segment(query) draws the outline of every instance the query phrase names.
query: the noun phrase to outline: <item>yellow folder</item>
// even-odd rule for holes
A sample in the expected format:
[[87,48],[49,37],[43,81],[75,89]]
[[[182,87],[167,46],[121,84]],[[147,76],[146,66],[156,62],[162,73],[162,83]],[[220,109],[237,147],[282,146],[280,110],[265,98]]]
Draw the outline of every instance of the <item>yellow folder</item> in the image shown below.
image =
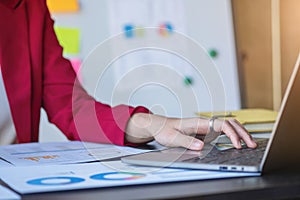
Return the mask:
[[267,132],[271,131],[274,123],[277,117],[277,112],[272,110],[264,109],[242,109],[240,110],[231,111],[223,112],[198,112],[197,115],[209,118],[213,116],[222,116],[227,119],[229,118],[233,118],[237,119],[240,123],[244,125],[246,129],[250,132]]

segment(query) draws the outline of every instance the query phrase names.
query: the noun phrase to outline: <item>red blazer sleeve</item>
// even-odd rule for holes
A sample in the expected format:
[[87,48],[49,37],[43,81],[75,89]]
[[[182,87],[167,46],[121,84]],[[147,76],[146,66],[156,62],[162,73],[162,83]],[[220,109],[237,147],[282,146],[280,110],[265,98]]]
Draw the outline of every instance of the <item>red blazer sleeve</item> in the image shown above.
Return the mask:
[[97,102],[90,96],[86,92],[81,86],[77,80],[76,75],[69,61],[62,57],[62,49],[57,40],[53,27],[54,23],[50,16],[48,9],[46,12],[44,27],[43,50],[43,90],[42,105],[46,111],[50,122],[54,123],[70,140],[78,140],[105,143],[111,143],[119,145],[124,145],[124,134],[128,120],[134,113],[141,112],[149,112],[146,108],[142,107],[135,108],[123,105],[121,105],[114,107]]

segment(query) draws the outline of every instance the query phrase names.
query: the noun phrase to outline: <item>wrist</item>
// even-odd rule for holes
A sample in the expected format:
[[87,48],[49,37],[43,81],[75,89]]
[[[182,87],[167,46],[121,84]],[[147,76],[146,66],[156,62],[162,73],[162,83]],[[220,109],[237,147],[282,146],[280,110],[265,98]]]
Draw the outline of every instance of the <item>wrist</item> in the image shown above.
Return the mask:
[[136,113],[130,118],[127,126],[126,131],[125,137],[126,141],[136,143],[144,143],[150,141],[154,139],[152,135],[151,128],[150,128],[152,125],[152,114],[144,113]]

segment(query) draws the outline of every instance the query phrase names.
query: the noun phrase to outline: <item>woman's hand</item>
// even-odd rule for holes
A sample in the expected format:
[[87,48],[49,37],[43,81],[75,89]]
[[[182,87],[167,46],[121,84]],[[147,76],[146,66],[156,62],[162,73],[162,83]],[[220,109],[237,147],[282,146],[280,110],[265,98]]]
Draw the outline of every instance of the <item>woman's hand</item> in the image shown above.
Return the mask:
[[[134,143],[144,143],[150,141],[154,139],[162,145],[172,147],[184,147],[188,149],[195,150],[201,150],[204,145],[204,141],[201,140],[194,137],[196,134],[206,136],[209,132],[209,120],[202,118],[185,118],[181,119],[177,118],[169,118],[157,115],[141,113],[138,113],[133,115],[129,121],[127,126],[125,139],[129,142]],[[235,148],[239,149],[242,148],[241,143],[241,139],[245,142],[247,146],[254,149],[257,145],[253,140],[251,136],[247,131],[238,121],[234,119],[226,120],[215,119],[213,128],[217,132],[222,132],[228,136],[232,142]]]

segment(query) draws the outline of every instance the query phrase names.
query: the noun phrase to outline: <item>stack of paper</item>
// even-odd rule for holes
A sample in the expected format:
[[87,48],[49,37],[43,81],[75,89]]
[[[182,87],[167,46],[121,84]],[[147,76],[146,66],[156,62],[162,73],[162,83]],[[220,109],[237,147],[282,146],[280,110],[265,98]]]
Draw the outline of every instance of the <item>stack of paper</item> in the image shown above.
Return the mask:
[[253,133],[262,132],[271,132],[273,128],[274,123],[276,120],[278,112],[274,111],[265,109],[241,109],[241,110],[221,112],[200,112],[196,114],[200,116],[209,118],[213,116],[221,116],[227,119],[230,118],[234,118],[238,120],[248,131]]
[[[111,145],[75,142],[63,142],[59,143],[35,143],[4,146],[0,148],[0,157],[4,160],[8,161],[12,165],[0,165],[0,179],[17,192],[22,194],[81,189],[90,188],[99,188],[132,185],[195,180],[200,180],[255,176],[259,176],[261,173],[251,173],[229,172],[197,170],[173,169],[135,166],[124,164],[119,160],[115,161],[95,162],[97,160],[116,157],[148,151],[127,147],[122,147]],[[0,197],[6,195],[5,198],[13,194],[4,189],[0,193]]]
[[167,182],[175,182],[182,181],[215,179],[239,177],[259,176],[259,173],[224,172],[218,171],[192,170],[177,169],[159,168],[147,167],[133,166],[125,164],[120,161],[112,161],[110,162],[77,164],[63,165],[30,166],[18,167],[1,168],[0,173],[1,179],[16,191],[22,194],[46,192],[92,188],[100,188],[120,186],[130,185],[147,184]]

